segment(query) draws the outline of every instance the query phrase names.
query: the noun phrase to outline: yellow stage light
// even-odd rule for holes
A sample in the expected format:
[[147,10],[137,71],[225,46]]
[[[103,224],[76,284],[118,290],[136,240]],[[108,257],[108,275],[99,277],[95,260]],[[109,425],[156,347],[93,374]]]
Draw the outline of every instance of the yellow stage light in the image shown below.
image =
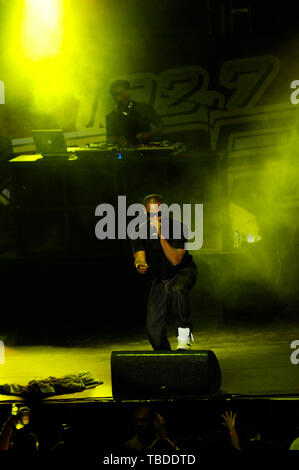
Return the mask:
[[63,0],[26,0],[24,5],[22,31],[22,40],[23,56],[28,59],[35,61],[47,57],[57,56],[61,50],[63,39]]
[[247,237],[247,242],[250,243],[254,243],[256,240],[254,235],[252,234],[248,234]]
[[[16,0],[11,7],[10,24],[6,27],[10,32],[7,38],[7,48],[5,54],[7,71],[12,71],[10,81],[10,88],[15,92],[13,97],[19,110],[37,119],[42,116],[41,126],[69,129],[73,127],[78,109],[81,114],[83,108],[85,113],[80,122],[82,128],[89,122],[91,106],[94,100],[95,93],[101,81],[106,85],[106,76],[110,76],[109,68],[111,64],[110,60],[117,56],[117,42],[109,41],[109,55],[107,51],[105,40],[109,32],[109,28],[105,29],[105,25],[98,31],[98,20],[93,7],[97,2],[88,1],[80,2],[76,0]],[[0,83],[0,101],[1,99],[1,81]]]
[[[72,69],[72,60],[74,52],[74,37],[76,32],[73,26],[73,18],[71,14],[71,4],[69,0],[20,0],[15,8],[14,23],[14,30],[18,32],[12,37],[10,53],[10,59],[20,81],[23,79],[31,93],[31,111],[41,113],[50,114],[55,113],[65,95],[71,92],[73,70]],[[58,108],[57,115],[61,114]]]

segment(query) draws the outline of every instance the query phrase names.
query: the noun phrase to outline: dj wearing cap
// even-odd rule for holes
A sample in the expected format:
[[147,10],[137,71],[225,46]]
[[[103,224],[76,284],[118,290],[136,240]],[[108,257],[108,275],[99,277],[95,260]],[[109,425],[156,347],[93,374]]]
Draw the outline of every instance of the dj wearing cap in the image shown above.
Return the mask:
[[118,80],[111,83],[110,88],[110,92],[114,99],[115,103],[115,107],[106,117],[106,125],[107,143],[116,144],[123,146],[132,146],[151,141],[159,140],[159,135],[165,127],[162,120],[155,110],[148,104],[131,100],[129,92],[129,82],[125,80]]
[[[166,333],[168,313],[171,313],[175,318],[177,338],[177,350],[190,350],[190,343],[193,339],[192,330],[192,323],[190,317],[190,307],[189,294],[195,283],[198,274],[196,265],[193,260],[192,255],[184,248],[187,240],[184,224],[167,216],[163,211],[163,206],[159,207],[163,201],[162,196],[154,193],[144,198],[144,204],[147,214],[147,222],[139,226],[139,233],[146,228],[146,236],[140,236],[132,242],[136,270],[142,275],[149,271],[154,277],[147,305],[147,317],[146,326],[149,339],[154,350],[172,350]],[[168,217],[168,229],[167,239],[163,234],[163,217]],[[182,234],[177,237],[177,233]]]

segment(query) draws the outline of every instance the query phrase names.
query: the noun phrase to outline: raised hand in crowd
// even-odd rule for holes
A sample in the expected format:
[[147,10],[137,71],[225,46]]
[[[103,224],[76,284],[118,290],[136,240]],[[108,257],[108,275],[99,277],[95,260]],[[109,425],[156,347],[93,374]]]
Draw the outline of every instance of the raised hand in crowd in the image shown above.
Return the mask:
[[230,440],[233,447],[238,450],[241,450],[238,434],[237,434],[235,426],[236,414],[231,411],[225,411],[225,413],[220,415],[223,417],[224,421],[225,422],[221,423],[222,425],[226,426],[229,432]]

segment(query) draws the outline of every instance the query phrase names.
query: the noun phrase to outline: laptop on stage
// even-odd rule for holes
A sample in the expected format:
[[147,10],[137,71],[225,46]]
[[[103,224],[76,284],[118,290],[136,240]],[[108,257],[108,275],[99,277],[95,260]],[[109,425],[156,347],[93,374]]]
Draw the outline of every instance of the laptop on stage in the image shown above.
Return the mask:
[[44,158],[55,158],[62,159],[68,157],[68,153],[63,131],[59,129],[53,130],[32,130],[32,134],[35,145],[38,153],[42,154]]

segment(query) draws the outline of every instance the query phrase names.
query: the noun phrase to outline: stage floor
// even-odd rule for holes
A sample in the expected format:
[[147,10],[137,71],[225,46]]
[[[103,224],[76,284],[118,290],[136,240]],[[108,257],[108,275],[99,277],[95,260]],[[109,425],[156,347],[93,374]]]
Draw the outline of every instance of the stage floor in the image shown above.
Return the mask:
[[[290,345],[292,341],[299,340],[299,325],[292,323],[267,325],[269,326],[235,327],[216,326],[194,332],[195,339],[192,350],[212,350],[217,355],[222,374],[221,393],[235,395],[278,397],[292,396],[299,399],[299,365],[293,365],[290,358],[293,351]],[[143,351],[152,350],[143,332],[138,332],[135,336],[127,337],[124,332],[123,337],[90,338],[76,347],[63,347],[39,345],[29,346],[5,346],[5,362],[0,365],[0,384],[13,383],[25,385],[31,380],[45,378],[49,376],[61,377],[65,375],[88,370],[97,378],[105,382],[94,388],[79,393],[60,395],[46,399],[47,401],[102,400],[112,400],[111,375],[110,360],[112,351],[131,350]],[[19,397],[0,395],[0,402],[17,401]],[[173,350],[177,344],[175,336],[169,336]]]

